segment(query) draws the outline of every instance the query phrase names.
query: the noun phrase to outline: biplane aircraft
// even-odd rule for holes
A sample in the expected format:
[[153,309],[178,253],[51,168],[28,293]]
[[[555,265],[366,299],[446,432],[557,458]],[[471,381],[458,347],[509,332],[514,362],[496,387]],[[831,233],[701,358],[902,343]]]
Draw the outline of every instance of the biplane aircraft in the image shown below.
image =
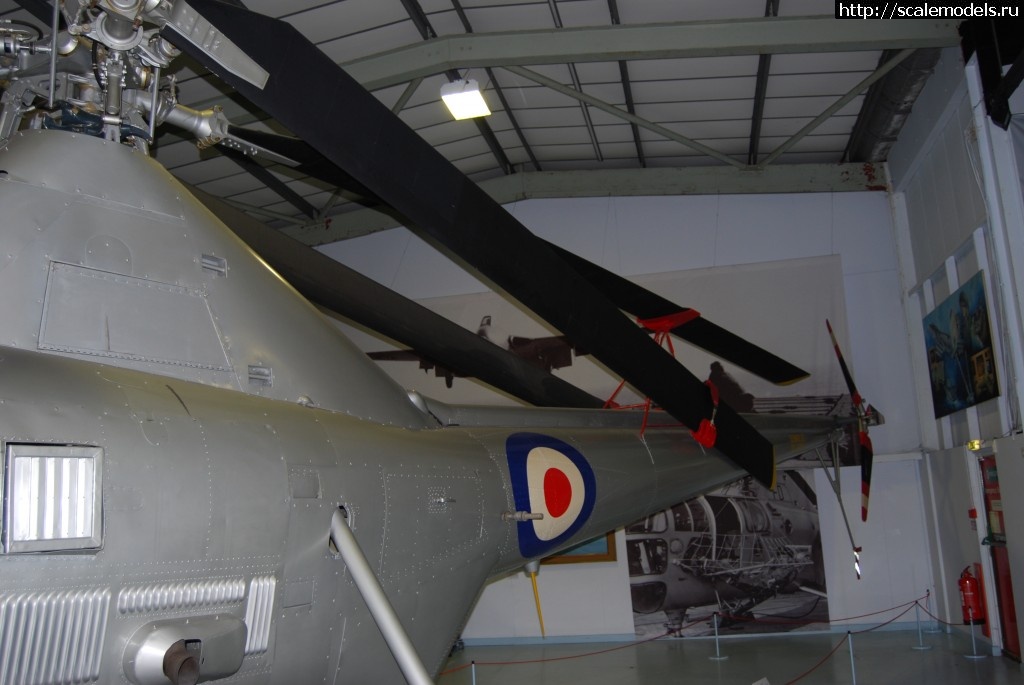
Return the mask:
[[[66,0],[55,4],[24,0],[51,35],[16,24],[2,25],[0,142],[0,429],[3,504],[0,546],[0,683],[184,683],[229,680],[234,683],[426,683],[438,673],[486,581],[748,473],[770,487],[778,462],[830,441],[837,427],[831,418],[739,415],[622,313],[628,312],[776,382],[792,382],[804,373],[696,315],[534,237],[289,25],[216,0]],[[157,126],[185,128],[199,140],[323,169],[404,217],[409,226],[534,311],[686,427],[642,429],[640,412],[600,410],[600,401],[427,313],[249,219],[227,226],[148,154]],[[302,295],[429,354],[440,363],[483,380],[540,408],[457,407],[405,392],[354,346]],[[202,64],[300,138],[260,135],[233,126],[216,110],[198,111],[178,102],[167,70],[182,52]]]
[[[477,330],[478,336],[510,352],[535,367],[549,373],[553,370],[570,366],[574,355],[584,354],[565,336],[526,337],[507,333],[495,328],[492,315],[484,315],[481,320]],[[413,361],[418,363],[420,369],[428,372],[432,369],[437,377],[444,378],[447,387],[451,389],[455,377],[460,374],[432,361],[415,350],[384,350],[367,352],[369,357],[377,361]]]

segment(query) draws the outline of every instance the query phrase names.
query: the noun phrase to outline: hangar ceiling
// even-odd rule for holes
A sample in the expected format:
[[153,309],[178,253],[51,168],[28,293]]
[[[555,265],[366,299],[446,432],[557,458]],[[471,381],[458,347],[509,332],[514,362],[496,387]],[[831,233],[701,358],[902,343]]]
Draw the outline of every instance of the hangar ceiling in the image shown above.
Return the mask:
[[[501,202],[532,197],[601,195],[861,190],[885,183],[871,163],[883,161],[942,47],[959,44],[955,22],[940,20],[869,21],[833,19],[833,3],[820,0],[457,0],[244,0],[249,9],[289,21],[455,165]],[[181,179],[313,245],[331,242],[397,225],[389,216],[362,206],[350,192],[265,160],[237,160],[216,148],[198,149],[193,141],[165,125],[155,144],[155,157]],[[234,124],[288,133],[200,67],[186,63],[176,69],[180,103],[199,109],[221,106]],[[482,119],[454,121],[439,99],[440,85],[460,77],[478,80],[493,115]],[[14,0],[0,0],[0,18],[28,18]],[[309,108],[317,108],[316,92],[309,94]]]

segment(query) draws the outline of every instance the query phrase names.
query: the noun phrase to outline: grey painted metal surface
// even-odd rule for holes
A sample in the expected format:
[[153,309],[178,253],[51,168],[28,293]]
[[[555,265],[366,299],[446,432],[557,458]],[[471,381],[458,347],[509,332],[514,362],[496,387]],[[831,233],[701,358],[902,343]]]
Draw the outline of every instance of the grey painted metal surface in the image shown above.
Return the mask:
[[0,257],[0,287],[23,298],[0,298],[0,314],[7,323],[0,332],[0,344],[89,358],[270,397],[332,408],[365,418],[408,426],[423,426],[422,415],[404,400],[406,393],[377,368],[349,362],[364,355],[319,314],[273,273],[233,234],[202,234],[193,226],[210,221],[209,212],[153,160],[128,147],[88,136],[54,131],[27,131],[17,134],[3,147],[5,176],[0,179],[0,203],[6,216],[24,218],[5,221],[3,253]]
[[[505,204],[535,198],[604,197],[609,195],[609,188],[615,188],[615,196],[659,196],[663,195],[880,191],[885,189],[880,167],[873,164],[796,164],[738,169],[731,166],[688,168],[605,169],[563,171],[523,172],[482,181],[477,184],[499,203]],[[384,213],[368,207],[333,216],[329,220],[307,221],[288,218],[290,224],[281,231],[309,245],[322,245],[400,226],[400,222]]]
[[959,39],[954,21],[836,22],[830,17],[776,17],[770,24],[754,19],[736,19],[730,21],[573,28],[488,34],[486,38],[474,34],[444,36],[428,42],[395,49],[343,64],[347,72],[368,89],[373,90],[405,82],[414,77],[431,75],[450,68],[495,67],[510,65],[538,65],[615,60],[656,59],[800,52],[835,52],[884,48],[896,45],[910,47],[944,47],[958,44]]
[[[347,515],[341,508],[333,513],[331,528],[331,538],[352,575],[355,584],[372,615],[407,682],[417,685],[429,685],[432,681],[378,580],[347,523]],[[433,502],[447,502],[442,497]]]

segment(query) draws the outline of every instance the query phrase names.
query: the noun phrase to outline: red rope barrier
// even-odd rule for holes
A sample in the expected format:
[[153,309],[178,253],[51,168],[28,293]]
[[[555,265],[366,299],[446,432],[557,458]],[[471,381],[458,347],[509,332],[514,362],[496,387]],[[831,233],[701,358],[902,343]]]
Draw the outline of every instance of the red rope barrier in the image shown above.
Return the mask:
[[933,614],[925,607],[921,607],[921,609],[925,614],[933,619],[939,623],[950,626],[963,625],[958,623],[945,621]]
[[[777,617],[759,618],[752,616],[721,614],[719,616],[740,622],[774,624],[809,625],[823,621],[804,621],[800,619],[792,619],[785,617]],[[829,623],[837,623],[861,619],[879,615],[906,607],[911,607],[927,597],[928,595],[888,608],[864,614],[842,618],[830,618]],[[896,618],[905,614],[906,610],[900,614]],[[891,620],[880,625],[887,625]]]
[[847,633],[841,641],[826,655],[810,669],[798,676],[796,678],[786,682],[785,685],[791,685],[801,680],[809,675],[819,668],[830,659],[837,652],[840,647],[848,641],[849,637],[849,633]]
[[853,631],[853,634],[860,634],[872,632],[892,623],[901,617],[907,614],[916,603],[916,601],[903,611],[887,621],[873,627],[864,629],[857,631]]
[[[450,668],[438,674],[438,678],[459,672],[474,665],[483,666],[509,666],[555,662],[591,657],[634,647],[665,638],[689,628],[711,620],[715,614],[711,614],[656,636],[596,651],[558,657],[505,661],[475,661]],[[810,669],[785,684],[790,685],[799,681],[811,674],[829,660],[842,645],[846,643],[851,635],[872,632],[892,623],[908,613],[915,606],[920,606],[919,602],[930,595],[926,594],[920,598],[886,609],[840,619],[831,619],[836,622],[860,619],[873,616],[903,608],[900,613],[878,625],[858,631],[848,631],[845,637],[826,655]],[[772,621],[750,617],[719,614],[719,618],[724,617],[739,621],[772,623]],[[924,608],[927,615],[939,620]],[[786,619],[777,619],[773,622],[786,622]],[[819,621],[801,622],[808,625]],[[801,621],[793,621],[795,625]]]
[[[474,663],[480,666],[499,666],[520,665],[551,662],[563,661],[595,656],[633,647],[655,641],[669,636],[678,631],[667,631],[667,632],[651,637],[596,651],[566,656],[545,658],[507,661],[476,661],[446,670],[440,673],[439,677],[463,670]],[[698,621],[685,626],[679,630],[696,625],[702,621]]]

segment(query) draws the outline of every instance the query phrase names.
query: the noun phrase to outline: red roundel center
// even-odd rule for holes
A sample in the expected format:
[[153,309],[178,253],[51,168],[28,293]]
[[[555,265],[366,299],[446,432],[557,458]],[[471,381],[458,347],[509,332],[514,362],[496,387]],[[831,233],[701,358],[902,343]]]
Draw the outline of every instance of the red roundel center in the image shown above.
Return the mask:
[[564,514],[568,509],[572,499],[572,487],[568,478],[561,470],[550,468],[545,473],[543,479],[543,486],[545,502],[548,513],[553,517],[557,518]]

